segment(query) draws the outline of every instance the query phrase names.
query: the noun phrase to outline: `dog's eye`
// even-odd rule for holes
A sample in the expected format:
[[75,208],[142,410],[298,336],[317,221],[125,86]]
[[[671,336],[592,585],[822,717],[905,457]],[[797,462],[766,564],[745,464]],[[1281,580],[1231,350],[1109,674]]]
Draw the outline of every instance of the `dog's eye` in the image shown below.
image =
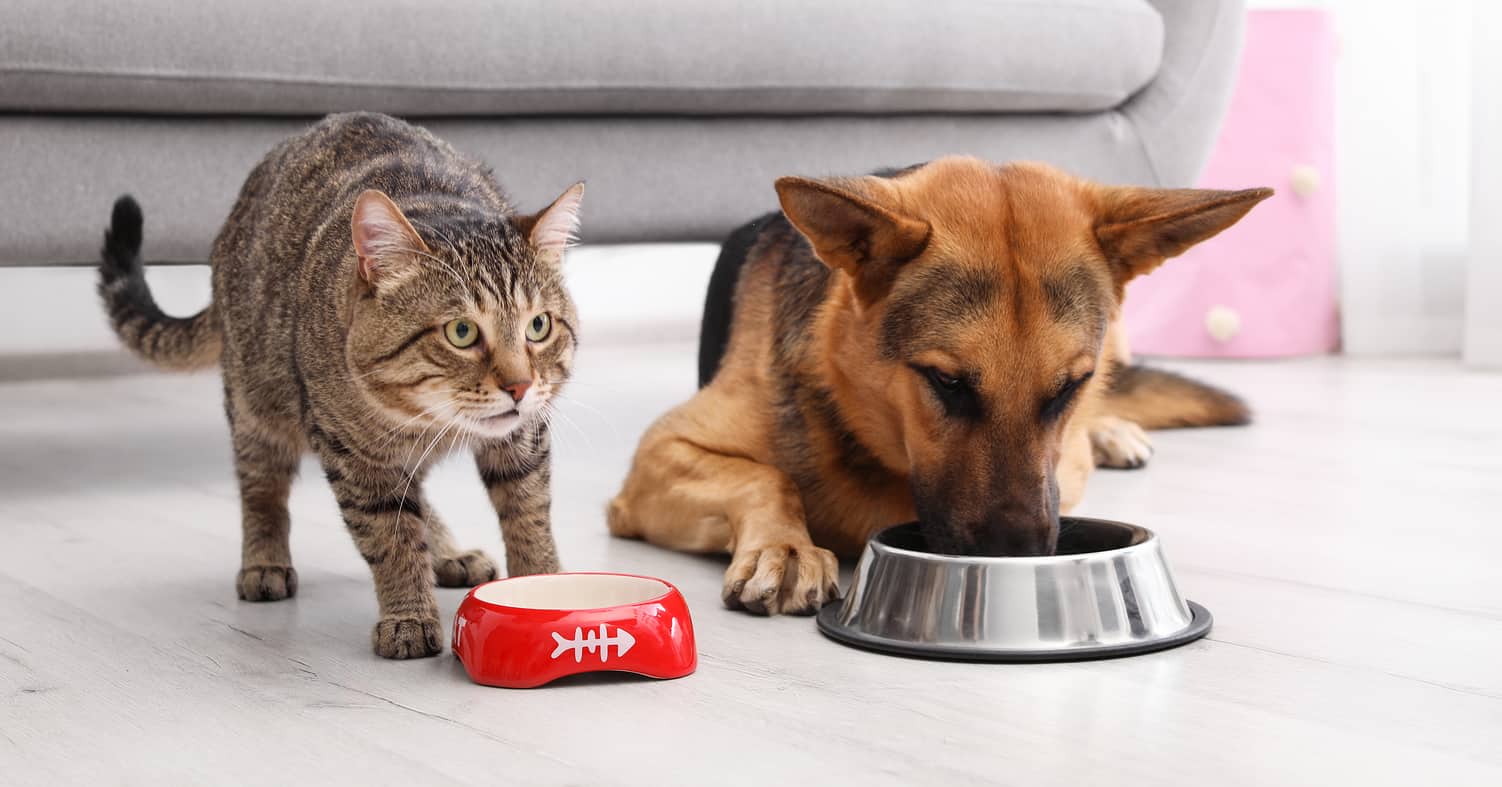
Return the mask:
[[980,413],[980,404],[973,388],[965,377],[941,371],[932,367],[914,365],[913,368],[928,384],[947,416],[961,418],[978,418]]
[[1069,406],[1080,388],[1093,377],[1093,371],[1080,377],[1065,383],[1050,399],[1046,401],[1042,409],[1042,416],[1044,420],[1052,420],[1058,418]]
[[925,374],[935,386],[948,391],[959,391],[964,382],[958,377],[952,376],[933,368],[929,368],[925,370]]

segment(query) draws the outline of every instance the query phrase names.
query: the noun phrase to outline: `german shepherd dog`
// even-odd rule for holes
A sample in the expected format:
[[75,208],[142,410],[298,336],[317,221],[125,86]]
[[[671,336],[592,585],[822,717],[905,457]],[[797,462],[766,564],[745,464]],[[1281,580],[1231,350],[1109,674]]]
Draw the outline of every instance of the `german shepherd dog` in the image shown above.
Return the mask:
[[917,519],[931,549],[947,553],[1017,556],[1052,554],[1061,515],[1078,503],[1094,465],[1140,466],[1151,451],[1141,428],[1242,424],[1250,413],[1237,397],[1192,381],[1127,365],[1119,310],[1126,283],[1235,223],[1272,190],[1174,190],[1102,186],[1036,163],[996,164],[954,157],[874,176],[817,180],[788,176],[775,182],[782,211],[751,222],[728,237],[711,279],[700,345],[700,392],[651,425],[607,514],[610,532],[678,550],[732,554],[722,590],[725,605],[758,614],[811,613],[837,595],[837,555],[854,556],[877,529]]

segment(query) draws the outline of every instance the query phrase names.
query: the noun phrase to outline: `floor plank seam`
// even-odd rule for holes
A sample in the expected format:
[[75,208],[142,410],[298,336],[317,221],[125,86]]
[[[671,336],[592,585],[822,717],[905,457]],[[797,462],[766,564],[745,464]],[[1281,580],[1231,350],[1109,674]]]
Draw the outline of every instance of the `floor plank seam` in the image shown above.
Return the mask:
[[1349,669],[1384,675],[1401,680],[1414,682],[1450,691],[1456,693],[1491,700],[1502,700],[1502,695],[1494,694],[1483,689],[1474,689],[1433,681],[1418,677],[1360,665],[1350,664],[1236,642],[1212,636],[1205,636],[1206,641],[1247,649],[1263,653],[1322,664],[1343,669]]
[[[408,712],[466,730],[486,739],[519,751],[523,750],[517,744],[479,727],[439,714],[419,709],[366,690],[331,680],[326,680],[327,685],[354,692],[371,698]],[[575,764],[540,750],[534,753],[567,768],[574,768]]]
[[1320,591],[1340,595],[1346,595],[1432,610],[1480,618],[1488,621],[1502,622],[1502,614],[1483,609],[1469,609],[1411,600],[1299,580],[1241,572],[1208,569],[1193,565],[1184,565],[1176,572],[1185,575],[1197,573],[1217,577],[1261,581]]

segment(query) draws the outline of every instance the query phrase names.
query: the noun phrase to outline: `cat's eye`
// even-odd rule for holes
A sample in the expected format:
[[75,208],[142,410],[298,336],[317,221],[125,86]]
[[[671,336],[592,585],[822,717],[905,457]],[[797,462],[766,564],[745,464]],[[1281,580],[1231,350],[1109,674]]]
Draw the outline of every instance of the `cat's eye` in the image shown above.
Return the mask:
[[444,325],[444,334],[448,341],[457,348],[467,348],[475,344],[481,336],[478,326],[471,320],[464,318],[459,318],[450,321]]
[[551,333],[553,328],[551,316],[544,312],[536,315],[528,322],[525,333],[527,340],[535,343],[545,341]]

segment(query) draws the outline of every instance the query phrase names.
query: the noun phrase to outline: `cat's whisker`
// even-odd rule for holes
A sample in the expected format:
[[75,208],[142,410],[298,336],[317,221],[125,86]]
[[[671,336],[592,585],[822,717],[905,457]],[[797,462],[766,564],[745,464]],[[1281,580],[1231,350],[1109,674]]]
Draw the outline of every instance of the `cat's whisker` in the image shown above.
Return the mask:
[[596,408],[576,398],[560,393],[553,394],[554,399],[565,401],[583,408],[601,420],[611,431],[617,443],[622,442],[622,437],[615,423],[602,412]]
[[[412,441],[407,453],[404,457],[400,467],[401,472],[415,472],[415,467],[412,463],[412,458],[417,452],[418,447],[423,443],[427,436],[428,430],[432,428],[433,424],[428,424],[418,433],[417,438]],[[395,487],[391,491],[395,492]]]
[[460,423],[458,434],[458,443],[453,447],[462,453],[472,453],[472,447],[473,441],[477,436],[473,431],[467,422],[455,421]]
[[[370,371],[357,375],[351,376],[350,379],[353,383],[378,374],[389,372],[391,368],[390,363],[376,368]],[[393,385],[413,385],[397,381],[393,381]],[[428,369],[424,369],[421,371],[428,371]]]
[[406,483],[402,490],[401,497],[394,517],[399,517],[407,496],[415,477],[422,469],[427,458],[435,447],[449,430],[460,423],[457,419],[448,422],[430,442],[407,477]]
[[540,381],[553,385],[573,385],[577,384],[601,388],[612,388],[609,384],[578,379],[579,378],[563,378],[565,379],[551,380],[544,379]]
[[549,413],[561,419],[581,435],[592,455],[597,451],[592,441],[587,432],[563,412],[550,404],[548,408]]
[[539,417],[542,423],[542,427],[548,434],[549,440],[555,442],[558,448],[565,451],[569,451],[566,446],[566,441],[562,440],[562,435],[553,429],[552,414],[545,408],[539,412]]
[[404,470],[411,464],[412,456],[416,453],[417,449],[422,443],[430,429],[437,425],[436,423],[431,423],[423,427],[415,440],[413,440],[408,452],[405,457],[401,466]]
[[602,412],[597,408],[583,400],[573,395],[555,391],[552,396],[557,399],[561,399],[584,408],[590,412],[604,419],[605,417]]
[[459,272],[455,269],[446,261],[434,255],[420,252],[415,252],[416,256],[435,262],[442,266],[455,280],[460,287],[462,291],[468,291],[465,281]]
[[457,251],[459,247],[449,236],[435,225],[417,220],[412,223],[428,228],[428,231],[436,235],[447,244],[452,249]]
[[[468,292],[468,287],[460,273],[446,261],[432,254],[419,251],[415,253],[419,256],[433,261],[443,266],[456,281],[463,292]],[[458,247],[447,234],[441,231],[434,225],[408,218],[410,222],[417,226],[424,228],[430,233],[439,237],[452,249],[457,251]]]
[[420,219],[409,216],[406,216],[408,222],[417,228],[422,229],[441,240],[457,253],[459,245],[454,242],[452,238],[442,231],[433,223]]
[[548,414],[548,429],[549,439],[556,442],[556,447],[561,454],[573,455],[582,449],[590,450],[587,442],[580,442],[580,438],[572,436],[565,437],[566,431],[558,429],[556,425],[558,423],[555,412]]
[[419,413],[400,425],[382,434],[378,439],[382,439],[382,442],[375,446],[379,449],[384,447],[392,441],[400,431],[408,427],[409,425],[440,408],[451,405],[457,401],[458,397],[453,397]]

